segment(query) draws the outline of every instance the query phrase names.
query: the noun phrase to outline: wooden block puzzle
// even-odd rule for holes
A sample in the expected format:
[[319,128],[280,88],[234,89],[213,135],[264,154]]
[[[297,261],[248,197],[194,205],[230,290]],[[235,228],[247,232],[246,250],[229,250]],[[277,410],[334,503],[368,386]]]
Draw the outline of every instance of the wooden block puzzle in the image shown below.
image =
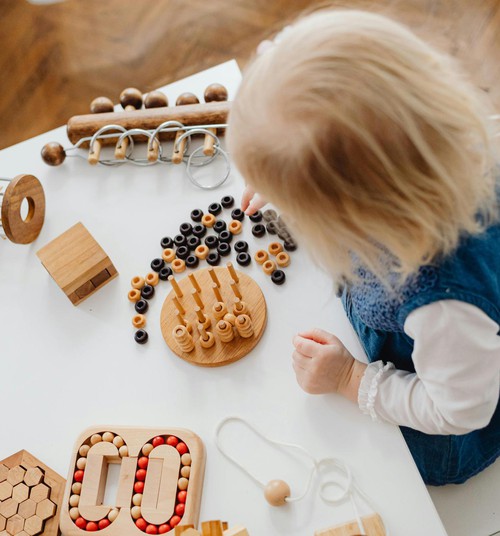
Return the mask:
[[24,449],[0,462],[0,534],[26,536],[26,535],[35,536],[41,534],[45,536],[58,536],[59,519],[65,482],[63,478]]
[[245,356],[256,346],[263,334],[267,320],[267,314],[265,298],[259,286],[251,277],[235,270],[229,262],[228,268],[219,267],[199,270],[178,281],[170,277],[173,289],[166,298],[161,313],[161,328],[163,336],[168,345],[178,356],[196,365],[213,367],[231,363]]
[[[360,536],[360,530],[357,521],[351,521],[351,522],[334,526],[326,529],[315,531],[315,536]],[[383,522],[380,516],[377,513],[361,517],[365,530],[366,536],[385,536],[386,534]]]
[[37,255],[48,272],[74,305],[78,304],[87,298],[118,275],[117,271],[106,253],[95,240],[82,223],[77,223],[37,252]]
[[[62,506],[60,525],[62,533],[66,536],[79,536],[86,532],[105,530],[107,536],[129,536],[170,532],[181,523],[196,526],[198,521],[205,465],[205,450],[200,438],[190,431],[182,429],[142,429],[113,426],[101,426],[88,429],[79,437],[75,445]],[[120,474],[115,504],[103,505],[109,464],[120,464]]]

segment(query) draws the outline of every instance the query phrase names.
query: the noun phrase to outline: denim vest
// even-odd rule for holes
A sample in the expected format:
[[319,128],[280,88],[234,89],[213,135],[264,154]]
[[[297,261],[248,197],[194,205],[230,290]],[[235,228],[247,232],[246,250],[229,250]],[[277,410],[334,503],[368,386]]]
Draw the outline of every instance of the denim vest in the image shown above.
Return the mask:
[[[395,293],[391,293],[369,272],[361,271],[361,282],[344,288],[342,299],[347,315],[361,342],[370,362],[380,360],[393,363],[397,369],[415,372],[412,356],[413,340],[405,334],[403,328],[405,320],[412,311],[422,306],[441,300],[457,300],[469,303],[477,307],[500,325],[500,224],[493,224],[481,235],[463,238],[454,253],[432,265],[424,266]],[[500,454],[500,405],[499,403],[488,426],[463,435],[430,435],[405,427],[400,428],[422,476],[427,484],[438,485],[463,482],[495,461]]]

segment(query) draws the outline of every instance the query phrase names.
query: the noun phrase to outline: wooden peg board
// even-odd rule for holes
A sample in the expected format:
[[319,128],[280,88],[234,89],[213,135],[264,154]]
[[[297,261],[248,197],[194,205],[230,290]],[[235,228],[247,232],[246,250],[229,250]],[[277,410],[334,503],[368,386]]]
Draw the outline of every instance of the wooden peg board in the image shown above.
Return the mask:
[[[183,429],[143,429],[115,426],[100,426],[88,429],[78,438],[72,455],[66,489],[64,494],[60,525],[62,533],[66,536],[82,536],[88,532],[105,530],[106,536],[145,536],[148,526],[154,525],[159,533],[160,526],[168,525],[168,532],[174,533],[174,527],[181,523],[197,525],[198,521],[205,466],[205,451],[202,441],[193,432]],[[115,505],[103,505],[108,464],[121,464],[120,473]]]
[[[323,530],[315,531],[315,536],[359,536],[360,530],[356,521],[352,521],[346,524],[337,525]],[[366,533],[365,531],[366,536],[385,536],[386,534],[383,522],[380,516],[377,513],[361,517]]]
[[[239,280],[238,287],[242,296],[242,300],[247,304],[254,329],[254,335],[249,338],[241,338],[236,332],[233,340],[228,343],[221,342],[214,329],[216,321],[212,313],[212,307],[217,301],[212,288],[212,280],[209,274],[209,269],[202,269],[193,273],[202,291],[200,295],[205,306],[203,311],[211,320],[211,325],[209,329],[215,337],[215,345],[205,350],[199,343],[200,335],[197,328],[198,320],[194,309],[196,304],[191,294],[193,287],[191,282],[187,276],[177,282],[184,294],[179,300],[186,311],[185,319],[193,325],[194,350],[190,352],[183,352],[179,347],[173,336],[173,330],[179,323],[175,314],[176,308],[172,298],[176,295],[173,289],[168,295],[163,305],[161,313],[161,330],[164,338],[171,350],[184,360],[196,365],[210,367],[220,366],[232,363],[244,357],[257,345],[261,338],[267,322],[267,310],[264,296],[258,284],[249,276],[236,270]],[[220,282],[220,291],[230,314],[236,300],[230,285],[232,279],[227,268],[218,267],[213,269]]]
[[23,450],[0,462],[0,534],[14,535],[18,534],[35,536],[41,534],[45,536],[57,536],[62,500],[65,484],[65,480],[59,475],[28,452]]

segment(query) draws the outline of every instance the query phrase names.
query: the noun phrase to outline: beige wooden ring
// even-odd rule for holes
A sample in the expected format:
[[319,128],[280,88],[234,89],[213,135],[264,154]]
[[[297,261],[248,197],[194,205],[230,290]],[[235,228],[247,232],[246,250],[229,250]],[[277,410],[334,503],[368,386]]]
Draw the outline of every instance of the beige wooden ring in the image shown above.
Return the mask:
[[264,262],[268,260],[269,256],[267,251],[263,250],[259,250],[255,253],[254,258],[257,263],[262,265]]
[[164,260],[169,263],[173,261],[175,259],[176,255],[175,250],[171,249],[172,248],[168,248],[163,251],[162,256],[163,260]]
[[130,290],[128,294],[128,299],[132,302],[136,302],[141,299],[141,293],[139,289],[135,289]]
[[185,261],[181,259],[175,258],[177,259],[174,259],[171,266],[173,271],[176,273],[180,273],[185,271],[186,268]]
[[262,265],[263,269],[263,270],[267,275],[271,275],[276,269],[276,264],[274,261],[268,260]]
[[132,319],[133,326],[136,328],[141,328],[145,326],[146,324],[146,317],[142,314],[136,314]]
[[201,260],[205,260],[209,253],[209,248],[205,245],[203,244],[198,246],[195,250],[195,256]]
[[[6,235],[12,242],[20,244],[25,244],[33,242],[39,234],[44,223],[45,211],[45,197],[43,188],[39,180],[32,175],[17,175],[9,184],[4,192],[3,201],[1,208],[1,217],[2,225]],[[21,207],[25,198],[28,204],[28,213],[24,219],[21,214]]]
[[275,256],[281,252],[283,251],[283,246],[278,242],[273,242],[269,244],[268,249],[269,253],[274,256]]
[[290,257],[287,252],[280,252],[276,257],[276,261],[279,267],[285,267],[289,266],[290,262],[291,262]]
[[239,234],[242,232],[242,225],[241,221],[236,220],[232,220],[229,224],[228,228],[230,232],[234,235]]
[[[205,339],[201,336],[199,340],[200,341],[200,345],[204,348],[211,348],[215,343],[215,338],[212,332],[206,331],[206,333],[207,339]],[[182,470],[181,473],[182,475]],[[189,477],[189,472],[188,475]]]
[[142,289],[143,285],[144,287],[145,282],[144,278],[140,276],[134,276],[131,281],[131,284],[134,289]]
[[145,279],[147,284],[152,286],[156,286],[158,284],[159,280],[159,275],[155,272],[151,272],[147,274]]
[[203,215],[201,222],[204,226],[210,228],[214,225],[216,220],[215,216],[209,213]]

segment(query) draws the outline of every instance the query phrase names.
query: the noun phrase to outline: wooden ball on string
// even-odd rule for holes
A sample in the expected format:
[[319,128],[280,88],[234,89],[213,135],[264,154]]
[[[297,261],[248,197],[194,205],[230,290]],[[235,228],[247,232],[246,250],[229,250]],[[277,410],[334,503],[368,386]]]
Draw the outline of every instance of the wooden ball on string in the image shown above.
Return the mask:
[[285,481],[281,480],[272,480],[264,487],[264,494],[265,498],[270,505],[275,506],[281,506],[286,504],[286,498],[290,497],[291,491],[289,485]]

